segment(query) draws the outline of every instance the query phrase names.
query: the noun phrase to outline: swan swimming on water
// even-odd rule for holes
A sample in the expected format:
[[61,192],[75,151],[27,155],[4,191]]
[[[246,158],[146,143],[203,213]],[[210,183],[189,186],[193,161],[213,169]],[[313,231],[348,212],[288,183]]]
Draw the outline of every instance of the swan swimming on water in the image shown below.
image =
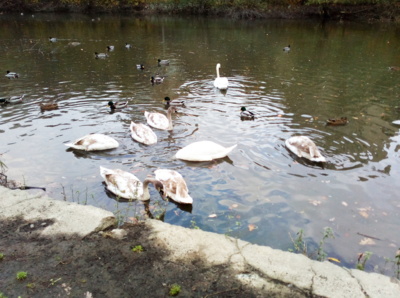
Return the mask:
[[147,123],[151,126],[158,129],[165,130],[171,130],[173,129],[172,118],[171,114],[177,112],[177,111],[176,107],[172,106],[168,108],[166,117],[164,114],[154,112],[152,113],[145,111],[145,118],[147,119]]
[[137,199],[143,201],[147,201],[150,199],[150,195],[148,185],[151,182],[158,191],[164,188],[161,182],[153,178],[146,178],[143,183],[134,175],[128,172],[118,169],[113,170],[105,168],[100,165],[100,174],[104,180],[107,186],[108,190],[117,196],[125,199],[132,200]]
[[309,138],[306,136],[293,136],[285,141],[285,144],[288,149],[300,158],[303,157],[311,161],[318,162],[326,162],[326,160],[324,156],[322,156],[314,142]]
[[72,143],[67,143],[64,145],[74,149],[89,151],[106,150],[116,148],[119,146],[119,143],[113,138],[103,134],[90,134],[76,140]]
[[232,146],[227,148],[220,145],[211,141],[201,141],[195,142],[190,144],[179,150],[176,154],[176,158],[189,161],[210,161],[216,159],[223,158],[229,154],[237,145]]
[[186,204],[192,204],[194,199],[189,195],[187,186],[185,181],[181,174],[176,171],[167,169],[159,169],[154,172],[155,174],[155,178],[163,184],[163,189],[164,195],[168,197],[177,203]]
[[150,127],[146,125],[141,123],[137,123],[137,124],[132,121],[130,126],[131,136],[134,140],[140,143],[142,143],[146,145],[151,145],[157,143],[157,137],[156,135]]
[[219,62],[216,66],[216,72],[217,76],[214,81],[214,86],[219,89],[222,90],[226,90],[228,87],[228,79],[225,77],[220,77],[219,70],[219,69],[221,66]]

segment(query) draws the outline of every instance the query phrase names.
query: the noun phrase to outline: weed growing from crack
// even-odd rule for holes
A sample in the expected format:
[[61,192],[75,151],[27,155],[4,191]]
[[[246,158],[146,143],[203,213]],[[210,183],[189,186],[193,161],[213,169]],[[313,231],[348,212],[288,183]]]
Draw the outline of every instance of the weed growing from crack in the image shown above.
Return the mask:
[[4,258],[6,256],[2,253],[0,253],[0,260],[1,262]]

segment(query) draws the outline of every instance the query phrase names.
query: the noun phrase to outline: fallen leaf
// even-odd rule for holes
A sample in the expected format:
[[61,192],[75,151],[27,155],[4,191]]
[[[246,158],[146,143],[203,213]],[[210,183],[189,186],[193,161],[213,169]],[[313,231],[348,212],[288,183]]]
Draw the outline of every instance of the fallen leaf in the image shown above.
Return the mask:
[[375,245],[376,243],[373,239],[369,238],[365,238],[361,239],[361,240],[359,244],[362,245]]
[[315,200],[309,200],[309,203],[315,206],[317,206],[321,204],[321,201]]
[[342,205],[347,207],[348,205],[348,203],[343,201],[342,200]]
[[332,257],[328,257],[328,260],[334,262],[341,263],[341,261],[337,259]]
[[359,212],[359,213],[362,217],[367,218],[369,217],[369,214],[364,210],[360,211]]
[[248,228],[250,232],[258,228],[257,227],[257,226],[253,224],[249,224],[248,227]]

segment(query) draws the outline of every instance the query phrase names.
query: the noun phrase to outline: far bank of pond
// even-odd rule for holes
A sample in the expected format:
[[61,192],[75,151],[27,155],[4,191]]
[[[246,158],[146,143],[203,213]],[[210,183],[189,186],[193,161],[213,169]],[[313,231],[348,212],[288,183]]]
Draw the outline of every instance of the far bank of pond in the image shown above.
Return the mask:
[[351,20],[367,22],[400,22],[400,4],[387,4],[376,2],[379,4],[364,4],[364,1],[354,1],[358,4],[347,4],[345,0],[329,4],[324,4],[319,1],[292,0],[278,1],[267,1],[253,0],[235,1],[193,0],[189,1],[155,0],[151,1],[137,0],[126,0],[118,1],[106,0],[100,1],[68,0],[63,1],[47,0],[33,0],[27,1],[18,0],[14,1],[3,1],[0,5],[0,13],[47,12],[76,12],[89,14],[94,13],[123,13],[147,15],[151,14],[174,15],[204,15],[241,19],[300,19],[319,18],[325,20]]

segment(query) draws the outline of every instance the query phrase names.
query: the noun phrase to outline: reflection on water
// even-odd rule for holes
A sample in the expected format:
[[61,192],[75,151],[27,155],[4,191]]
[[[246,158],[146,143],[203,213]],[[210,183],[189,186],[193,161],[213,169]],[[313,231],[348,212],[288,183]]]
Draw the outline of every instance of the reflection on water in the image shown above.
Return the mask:
[[[170,223],[228,234],[252,242],[284,249],[292,248],[290,236],[303,229],[310,244],[315,246],[322,237],[322,228],[329,225],[337,238],[328,242],[327,249],[330,255],[340,258],[346,266],[354,267],[359,252],[371,251],[375,254],[366,266],[378,265],[378,270],[390,275],[390,269],[384,267],[383,257],[393,258],[400,241],[396,232],[400,225],[397,179],[399,175],[399,128],[390,122],[400,118],[397,99],[399,92],[400,73],[387,68],[397,64],[399,43],[394,29],[373,25],[264,21],[240,22],[207,19],[102,17],[98,19],[77,15],[1,16],[0,65],[21,75],[18,79],[1,78],[0,97],[26,94],[22,104],[0,106],[1,159],[9,166],[8,177],[25,181],[30,185],[45,186],[52,197],[94,205],[113,211],[125,219],[150,212]],[[169,168],[179,171],[186,180],[194,202],[191,211],[163,201],[155,190],[151,189],[152,200],[146,209],[141,202],[117,202],[114,197],[106,192],[99,173],[99,166],[124,169],[133,173],[142,180],[158,168]],[[154,130],[160,141],[150,147],[132,141],[129,131],[130,122],[145,123],[144,110],[166,113],[164,103],[165,96],[187,102],[173,117],[174,131]],[[225,146],[239,145],[228,157],[212,162],[193,163],[174,159],[175,152],[193,141],[210,140]],[[285,148],[284,141],[292,135],[307,135],[315,142],[328,162],[323,165],[311,163],[297,158]],[[117,149],[101,152],[81,152],[68,149],[63,144],[90,133],[103,133],[113,137],[121,144]],[[213,87],[216,63],[221,63],[221,75],[228,77],[230,86],[227,92],[220,92]],[[111,113],[107,105],[109,100],[130,102],[125,109]],[[243,105],[257,114],[253,121],[240,121],[240,109]],[[346,126],[326,126],[326,119],[346,117],[350,120]],[[105,52],[107,44],[116,46],[107,59],[94,59],[94,52]],[[58,103],[58,110],[41,111],[38,103]],[[163,84],[151,84],[150,77],[158,74],[165,77]],[[157,59],[170,59],[170,66],[158,66]],[[367,244],[360,234],[380,238]],[[281,51],[288,43],[292,46],[290,52]],[[58,37],[56,42],[49,42],[48,36]],[[137,69],[136,64],[143,64],[145,69]],[[130,50],[124,46],[127,42],[133,46]]]

